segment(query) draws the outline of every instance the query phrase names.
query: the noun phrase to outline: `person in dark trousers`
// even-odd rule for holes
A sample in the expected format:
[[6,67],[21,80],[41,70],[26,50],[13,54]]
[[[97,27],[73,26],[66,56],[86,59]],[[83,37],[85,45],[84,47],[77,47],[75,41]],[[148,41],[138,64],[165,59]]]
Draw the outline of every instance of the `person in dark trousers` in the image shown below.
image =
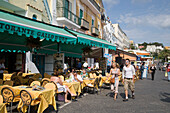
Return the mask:
[[150,67],[151,72],[152,80],[154,80],[154,76],[155,74],[156,68],[155,64],[151,64],[153,65]]
[[141,75],[141,79],[143,79],[143,74],[144,70],[145,62],[143,62],[140,68]]

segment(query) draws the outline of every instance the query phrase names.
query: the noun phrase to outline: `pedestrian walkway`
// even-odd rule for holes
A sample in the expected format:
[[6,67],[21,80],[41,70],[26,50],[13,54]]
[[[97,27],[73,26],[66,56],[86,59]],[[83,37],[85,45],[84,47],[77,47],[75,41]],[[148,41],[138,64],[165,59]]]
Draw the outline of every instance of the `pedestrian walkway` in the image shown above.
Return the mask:
[[152,81],[150,75],[148,79],[141,80],[137,81],[135,85],[136,85],[135,95],[136,99],[134,101],[131,97],[131,93],[129,91],[130,97],[128,102],[124,102],[122,101],[124,97],[124,91],[123,86],[119,86],[119,95],[117,100],[115,101],[114,102],[113,97],[107,96],[106,95],[111,91],[108,89],[103,89],[100,95],[100,92],[99,95],[95,94],[89,94],[89,95],[79,99],[78,100],[77,102],[71,102],[73,103],[67,105],[60,109],[59,108],[59,113],[108,113],[114,113],[112,112],[119,113],[169,113],[170,111],[170,82],[167,81],[164,76],[164,72],[157,71],[155,75],[155,79],[156,80]]

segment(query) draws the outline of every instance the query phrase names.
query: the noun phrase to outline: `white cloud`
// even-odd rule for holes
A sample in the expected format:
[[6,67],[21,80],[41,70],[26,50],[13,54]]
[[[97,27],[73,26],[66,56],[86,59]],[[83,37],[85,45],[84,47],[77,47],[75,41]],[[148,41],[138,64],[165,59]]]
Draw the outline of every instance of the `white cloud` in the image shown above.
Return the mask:
[[151,42],[158,42],[162,43],[166,46],[170,46],[170,33],[166,32],[168,33],[164,33],[160,34],[159,32],[155,32],[146,30],[142,30],[138,28],[132,29],[126,28],[128,29],[123,31],[126,33],[130,40],[134,40],[135,43]]
[[[120,0],[103,0],[103,1],[107,6],[107,8],[110,8],[114,5],[116,5],[120,3]],[[105,5],[105,7],[106,7],[106,6]]]
[[132,4],[137,3],[145,3],[152,2],[152,0],[131,0],[131,3],[134,3]]
[[125,15],[121,15],[118,21],[120,23],[124,23],[134,25],[151,26],[161,28],[159,27],[164,28],[170,28],[170,14],[166,14],[152,15],[146,15],[136,16],[136,17],[131,14],[127,14]]

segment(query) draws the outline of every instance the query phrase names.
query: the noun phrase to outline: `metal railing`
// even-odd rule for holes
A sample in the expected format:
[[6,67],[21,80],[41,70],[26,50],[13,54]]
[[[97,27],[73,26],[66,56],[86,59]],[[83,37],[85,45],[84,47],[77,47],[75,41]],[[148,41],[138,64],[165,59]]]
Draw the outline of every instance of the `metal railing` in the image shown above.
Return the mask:
[[100,13],[100,7],[96,2],[95,0],[89,0],[97,9]]
[[87,20],[83,19],[81,19],[81,27],[84,27],[85,29],[89,29],[89,22]]
[[70,20],[78,25],[81,25],[81,19],[73,13],[68,9],[64,7],[57,7],[57,17],[64,17]]
[[92,27],[91,29],[91,33],[94,35],[98,35],[97,36],[99,35],[99,31],[96,27]]

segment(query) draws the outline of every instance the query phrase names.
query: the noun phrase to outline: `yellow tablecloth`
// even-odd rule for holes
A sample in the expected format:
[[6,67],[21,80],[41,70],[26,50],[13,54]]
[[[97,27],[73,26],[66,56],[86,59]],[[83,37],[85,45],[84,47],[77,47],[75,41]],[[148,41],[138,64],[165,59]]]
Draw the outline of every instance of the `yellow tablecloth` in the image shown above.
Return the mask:
[[12,80],[11,79],[12,74],[3,74],[3,79],[4,81],[8,80]]
[[[53,105],[53,106],[56,111],[56,105],[55,98],[54,94],[55,96],[55,91],[50,89],[46,89],[42,91],[32,91],[32,88],[20,88],[20,86],[17,86],[12,88],[15,89],[16,92],[20,92],[21,90],[25,90],[29,92],[31,95],[33,99],[37,98],[41,101],[33,100],[31,104],[31,105],[35,105],[39,103],[39,105],[37,113],[41,113],[50,105],[48,104]],[[23,104],[21,98],[20,101],[18,105],[18,110],[20,110],[20,108],[21,108]],[[22,110],[24,113],[27,111],[27,107],[25,105]]]
[[76,96],[76,92],[78,92],[78,96],[81,92],[81,89],[80,82],[75,82],[67,83],[66,81],[62,83],[64,84],[62,85],[65,85],[70,89],[71,93],[75,94]]
[[5,103],[0,103],[0,113],[7,113],[7,111]]

